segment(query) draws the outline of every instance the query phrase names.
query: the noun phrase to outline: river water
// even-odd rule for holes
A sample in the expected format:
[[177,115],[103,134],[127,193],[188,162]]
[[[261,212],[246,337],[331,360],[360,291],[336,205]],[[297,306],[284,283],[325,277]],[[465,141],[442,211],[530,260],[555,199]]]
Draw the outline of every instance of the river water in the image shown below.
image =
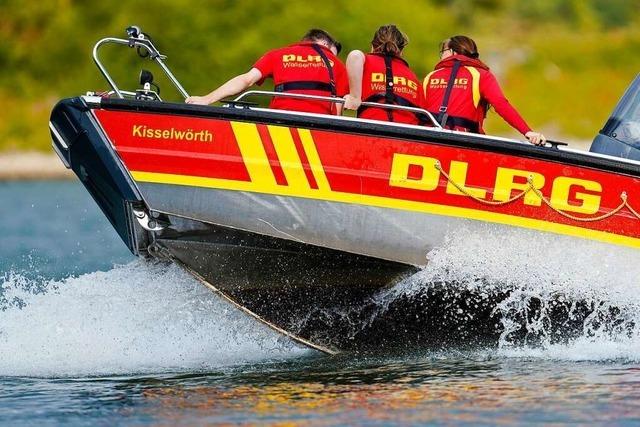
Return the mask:
[[[524,233],[491,237],[466,229],[451,237],[445,246],[429,253],[430,266],[394,290],[398,294],[418,293],[435,283],[467,288],[506,286],[516,291],[495,307],[504,331],[499,341],[484,348],[463,351],[453,347],[380,355],[346,354],[330,357],[299,347],[230,307],[175,267],[133,259],[81,185],[75,182],[0,183],[0,425],[193,425],[218,424],[281,425],[477,425],[522,424],[640,425],[640,264],[634,250],[612,250],[594,243],[552,251],[548,240]],[[565,341],[556,340],[547,333],[544,308],[532,316],[525,311],[533,297],[545,308],[561,294],[566,302],[588,301],[594,309],[581,325],[582,332]],[[536,340],[510,339],[516,329],[525,328]]]

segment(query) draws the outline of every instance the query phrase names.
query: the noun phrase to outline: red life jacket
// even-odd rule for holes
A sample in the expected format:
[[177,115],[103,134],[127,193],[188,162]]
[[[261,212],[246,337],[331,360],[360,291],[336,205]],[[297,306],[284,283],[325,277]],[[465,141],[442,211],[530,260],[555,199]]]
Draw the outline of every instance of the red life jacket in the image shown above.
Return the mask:
[[[419,108],[423,108],[423,96],[419,81],[404,59],[394,56],[378,54],[366,54],[363,70],[362,85],[362,102],[375,102]],[[368,119],[414,124],[422,123],[424,119],[421,115],[412,112],[361,106],[358,110],[358,117]]]
[[[435,70],[427,75],[424,80],[423,85],[426,108],[439,120],[446,118],[445,128],[480,133],[484,133],[483,122],[489,105],[511,125],[523,134],[531,130],[519,113],[515,110],[504,96],[494,75],[489,71],[489,67],[479,60],[462,55],[454,55],[441,61],[436,65]],[[450,84],[451,77],[455,68],[457,68],[453,82]],[[448,86],[450,94],[449,98],[445,99]]]
[[[348,93],[348,80],[344,64],[327,48],[318,44],[309,42],[302,42],[268,52],[253,65],[262,73],[262,79],[258,82],[260,86],[267,77],[272,77],[275,85],[274,90],[278,92],[285,92],[324,96],[334,96],[341,97]],[[270,108],[328,114],[335,114],[336,109],[334,103],[312,100],[297,99],[281,97],[274,97],[270,104]]]

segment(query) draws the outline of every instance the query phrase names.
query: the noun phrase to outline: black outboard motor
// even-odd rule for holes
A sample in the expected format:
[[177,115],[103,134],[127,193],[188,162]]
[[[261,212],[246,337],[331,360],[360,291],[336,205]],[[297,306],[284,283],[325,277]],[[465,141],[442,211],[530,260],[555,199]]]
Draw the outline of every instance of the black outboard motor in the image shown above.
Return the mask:
[[589,150],[592,152],[640,161],[640,75],[638,75],[627,90],[616,107],[613,113],[593,142]]

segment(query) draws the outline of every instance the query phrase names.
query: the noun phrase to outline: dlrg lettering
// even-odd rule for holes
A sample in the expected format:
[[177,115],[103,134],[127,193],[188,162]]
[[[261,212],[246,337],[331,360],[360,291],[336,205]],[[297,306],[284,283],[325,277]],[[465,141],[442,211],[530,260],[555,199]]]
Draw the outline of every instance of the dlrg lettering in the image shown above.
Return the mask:
[[[513,191],[526,191],[530,185],[540,191],[545,185],[546,177],[538,172],[514,169],[497,166],[492,185],[493,189],[491,200],[485,188],[468,186],[467,181],[467,174],[470,163],[452,160],[450,164],[448,174],[452,181],[456,183],[467,193],[477,198],[503,202],[511,199]],[[558,176],[551,181],[551,192],[550,203],[557,209],[585,214],[594,214],[600,210],[602,186],[599,182],[565,176]],[[429,192],[436,191],[441,187],[440,181],[441,173],[435,166],[440,163],[437,158],[395,153],[393,159],[389,182],[389,186],[407,188]],[[535,192],[530,191],[522,198],[524,205],[535,206],[542,206],[542,201]],[[450,182],[446,183],[445,193],[453,195],[465,195]]]
[[[320,55],[306,55],[286,54],[282,55],[282,62],[285,63],[295,62],[302,63],[316,63],[323,64],[323,61]],[[333,61],[329,60],[332,67],[334,65]]]
[[[394,76],[393,81],[394,85],[399,86],[405,86],[410,88],[416,91],[418,87],[418,83],[414,81],[401,76]],[[371,83],[386,83],[386,75],[383,73],[371,73]]]

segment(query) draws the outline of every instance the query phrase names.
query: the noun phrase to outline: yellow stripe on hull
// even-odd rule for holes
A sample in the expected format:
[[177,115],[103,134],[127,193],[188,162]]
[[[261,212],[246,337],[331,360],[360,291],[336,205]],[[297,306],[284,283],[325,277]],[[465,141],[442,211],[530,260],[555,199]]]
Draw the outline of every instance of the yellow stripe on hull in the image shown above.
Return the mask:
[[565,235],[583,238],[640,249],[640,239],[621,235],[539,220],[466,208],[366,195],[345,193],[332,191],[328,188],[319,190],[295,188],[271,185],[262,181],[246,182],[212,178],[145,172],[131,171],[133,178],[139,182],[176,185],[236,191],[243,191],[282,196],[287,196],[384,208],[469,219],[492,223],[502,224]]
[[243,159],[245,159],[245,165],[247,168],[251,181],[261,183],[264,187],[276,189],[277,185],[269,163],[269,161],[256,125],[252,123],[235,122],[231,122],[231,126],[237,141]]
[[267,128],[269,132],[279,160],[289,186],[294,190],[303,191],[308,190],[310,186],[304,171],[302,163],[295,146],[291,133],[291,129],[286,127],[268,125]]
[[330,191],[330,187],[322,164],[314,142],[310,130],[306,129],[299,129],[298,132],[310,165],[311,170],[315,178],[318,185],[318,189],[321,191]]

